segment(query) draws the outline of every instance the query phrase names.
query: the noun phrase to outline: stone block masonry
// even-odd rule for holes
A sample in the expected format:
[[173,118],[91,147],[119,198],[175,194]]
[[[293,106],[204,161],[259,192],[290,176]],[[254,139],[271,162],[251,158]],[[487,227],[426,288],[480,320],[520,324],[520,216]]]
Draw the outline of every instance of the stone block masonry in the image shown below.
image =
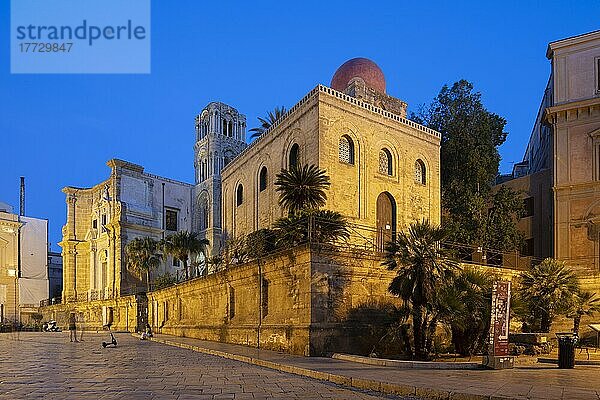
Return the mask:
[[149,321],[155,331],[167,334],[245,345],[309,356],[321,355],[337,351],[348,351],[353,344],[352,330],[347,329],[350,312],[363,304],[379,304],[392,303],[399,304],[399,300],[388,293],[387,288],[394,274],[380,265],[380,259],[340,253],[336,250],[313,246],[296,248],[279,253],[152,293],[148,294]]

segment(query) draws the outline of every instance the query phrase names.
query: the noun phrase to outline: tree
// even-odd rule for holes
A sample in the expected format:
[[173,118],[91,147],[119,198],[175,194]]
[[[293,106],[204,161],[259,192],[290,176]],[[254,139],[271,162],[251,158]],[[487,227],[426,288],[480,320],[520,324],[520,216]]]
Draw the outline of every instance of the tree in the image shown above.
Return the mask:
[[443,225],[449,228],[452,233],[450,239],[456,242],[504,251],[518,249],[522,243],[522,238],[517,233],[515,226],[522,208],[522,203],[517,193],[507,188],[493,191],[500,160],[498,147],[505,142],[507,134],[504,130],[506,120],[498,115],[488,111],[481,102],[481,93],[475,92],[472,84],[465,80],[460,80],[449,87],[444,85],[438,95],[430,105],[422,107],[418,113],[410,116],[414,121],[441,132],[441,176],[443,219]]
[[524,330],[544,332],[549,332],[554,318],[558,315],[566,313],[572,306],[579,291],[579,285],[575,274],[567,267],[565,263],[548,257],[530,270],[523,273],[521,277],[521,287],[519,295],[526,313]]
[[127,264],[133,271],[139,275],[146,275],[147,291],[150,292],[150,272],[160,266],[161,262],[161,256],[159,242],[149,237],[144,237],[142,238],[136,238],[127,243],[125,247],[125,252],[127,259]]
[[398,233],[396,240],[387,244],[383,265],[398,273],[389,286],[389,291],[393,294],[401,297],[410,307],[411,311],[414,348],[413,354],[416,359],[423,360],[427,359],[431,352],[433,345],[432,341],[438,321],[436,306],[438,302],[439,287],[451,279],[458,265],[455,261],[451,260],[449,251],[439,245],[448,235],[447,231],[439,227],[434,226],[427,220],[412,222],[406,232]]
[[273,111],[269,111],[266,118],[257,117],[257,118],[261,124],[259,127],[256,127],[249,130],[252,134],[251,137],[252,139],[256,138],[260,136],[269,129],[270,129],[272,125],[280,119],[287,111],[283,105],[279,107],[275,107]]
[[180,231],[164,239],[164,252],[181,261],[185,271],[186,280],[189,279],[188,261],[191,253],[197,254],[201,252],[206,255],[206,247],[210,242],[206,239],[202,239],[198,237],[198,234],[186,231]]
[[486,273],[470,268],[464,268],[454,278],[441,287],[436,307],[440,319],[450,327],[452,335],[452,342],[457,353],[466,356],[470,356],[484,350],[490,326],[491,299],[492,295],[493,277]]
[[302,243],[310,242],[313,243],[330,243],[349,238],[349,233],[346,220],[340,213],[329,210],[308,210],[306,209],[286,217],[281,218],[275,222],[274,226],[277,236],[276,245],[280,247],[290,246],[292,247]]
[[283,169],[276,177],[275,183],[277,192],[279,192],[279,202],[291,215],[305,209],[317,209],[325,205],[327,197],[326,192],[330,185],[330,181],[324,170],[320,170],[316,165],[305,165],[300,167],[293,166],[289,170]]
[[568,317],[573,318],[573,331],[575,334],[579,334],[580,323],[583,316],[590,316],[600,312],[600,299],[595,293],[587,292],[581,292],[576,295],[570,311],[569,309]]

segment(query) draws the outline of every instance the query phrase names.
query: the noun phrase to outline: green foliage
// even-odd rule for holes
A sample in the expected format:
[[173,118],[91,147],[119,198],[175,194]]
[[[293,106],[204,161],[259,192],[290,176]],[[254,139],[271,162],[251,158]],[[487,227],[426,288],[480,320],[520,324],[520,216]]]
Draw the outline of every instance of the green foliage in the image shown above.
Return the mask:
[[176,278],[176,277],[168,272],[164,274],[157,277],[153,282],[154,290],[159,290],[173,285],[177,283]]
[[451,280],[458,266],[456,262],[450,259],[450,253],[439,245],[447,236],[447,231],[439,227],[432,226],[427,219],[421,222],[413,222],[407,231],[399,233],[396,241],[388,243],[386,247],[385,259],[383,263],[388,269],[396,270],[397,275],[392,281],[389,288],[390,292],[400,297],[410,306],[413,326],[414,357],[421,360],[429,358],[431,353],[433,336],[439,320],[438,312],[435,307],[439,302],[438,298],[440,286]]
[[518,304],[516,310],[523,321],[523,332],[549,332],[553,321],[557,315],[566,314],[573,306],[579,292],[579,285],[575,274],[568,268],[564,262],[548,258],[541,263],[535,266],[529,271],[524,272],[521,277],[520,287]]
[[144,237],[142,238],[136,238],[127,243],[125,247],[125,253],[128,266],[134,274],[136,274],[141,278],[145,274],[147,286],[147,290],[150,291],[150,272],[160,266],[161,260],[160,246],[159,242],[149,237]]
[[188,261],[191,254],[196,254],[201,252],[206,254],[206,247],[210,242],[206,239],[199,238],[197,233],[185,231],[180,231],[164,239],[163,246],[165,254],[168,254],[181,261],[184,267],[186,279],[189,279],[189,274]]
[[271,253],[276,250],[277,232],[273,229],[260,229],[249,234],[246,238],[246,243],[247,253],[251,259],[264,256]]
[[240,237],[238,238],[231,238],[227,239],[224,246],[222,251],[223,261],[225,265],[235,265],[245,263],[248,259],[248,248],[246,245],[246,238]]
[[330,185],[330,181],[324,170],[320,170],[316,165],[305,165],[303,166],[292,166],[289,170],[283,169],[276,177],[275,183],[277,192],[279,192],[279,204],[291,214],[296,213],[304,209],[317,209],[325,205],[327,197],[326,192]]
[[575,297],[567,316],[573,319],[574,324],[573,329],[573,333],[579,334],[580,323],[583,316],[591,316],[600,312],[600,297],[598,297],[596,293],[588,292],[580,292]]
[[287,217],[281,218],[274,223],[275,232],[277,236],[276,243],[277,247],[292,247],[306,242],[326,244],[349,238],[349,233],[346,220],[340,213],[329,210],[302,210]]
[[507,120],[486,110],[481,100],[481,94],[474,91],[473,85],[465,80],[460,80],[449,87],[444,85],[439,94],[429,106],[422,107],[419,113],[411,115],[411,119],[440,132],[442,136],[441,147],[441,181],[442,191],[443,225],[449,228],[452,233],[449,239],[456,242],[505,251],[521,248],[522,238],[515,226],[522,209],[522,202],[514,191],[504,188],[495,193],[492,191],[498,171],[500,159],[498,148],[506,139],[507,133],[503,131]]
[[257,117],[261,126],[250,129],[249,131],[252,132],[251,138],[253,139],[258,137],[262,135],[266,131],[278,120],[287,112],[286,108],[283,106],[279,107],[275,107],[273,111],[269,111],[266,118]]
[[436,307],[440,320],[449,325],[452,333],[452,342],[457,353],[466,356],[470,356],[485,351],[485,347],[490,325],[491,302],[493,281],[493,277],[486,273],[470,268],[466,268],[458,273],[453,279],[448,281],[441,287]]

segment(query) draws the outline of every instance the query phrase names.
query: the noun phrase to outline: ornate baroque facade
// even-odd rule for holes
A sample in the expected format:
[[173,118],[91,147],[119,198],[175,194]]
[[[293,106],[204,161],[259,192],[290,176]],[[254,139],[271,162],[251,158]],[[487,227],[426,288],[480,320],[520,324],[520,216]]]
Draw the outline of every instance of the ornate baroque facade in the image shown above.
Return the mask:
[[[191,230],[191,221],[192,185],[146,173],[141,166],[112,158],[107,164],[111,169],[111,175],[107,180],[89,188],[66,187],[62,190],[67,196],[67,221],[63,228],[63,239],[61,243],[63,258],[63,302],[110,299],[136,291],[137,285],[142,286],[140,279],[128,272],[124,261],[124,250],[127,242],[137,237],[148,236],[158,240],[171,233],[182,230]],[[173,260],[169,258],[163,263],[158,272],[176,272]]]

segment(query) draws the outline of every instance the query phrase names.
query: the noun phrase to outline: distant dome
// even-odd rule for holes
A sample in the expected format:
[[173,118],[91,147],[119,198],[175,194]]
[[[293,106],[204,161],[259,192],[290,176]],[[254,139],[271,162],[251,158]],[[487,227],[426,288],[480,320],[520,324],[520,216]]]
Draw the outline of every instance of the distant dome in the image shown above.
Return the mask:
[[340,91],[344,91],[347,87],[349,82],[354,78],[361,78],[367,86],[381,93],[385,93],[386,86],[384,74],[377,64],[370,60],[365,58],[354,58],[347,61],[339,67],[333,76],[330,86],[334,89]]

